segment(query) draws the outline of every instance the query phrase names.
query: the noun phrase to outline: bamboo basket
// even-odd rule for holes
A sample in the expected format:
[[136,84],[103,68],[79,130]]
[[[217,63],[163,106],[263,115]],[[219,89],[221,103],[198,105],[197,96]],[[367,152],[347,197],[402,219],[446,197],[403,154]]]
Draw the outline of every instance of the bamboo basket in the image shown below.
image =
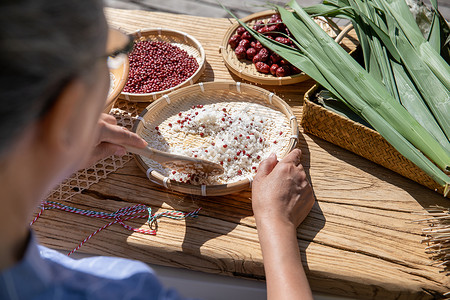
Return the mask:
[[[228,43],[231,36],[235,34],[237,29],[241,25],[237,23],[231,26],[230,26],[223,38],[219,51],[221,52],[223,60],[228,69],[235,75],[247,81],[263,85],[288,85],[298,83],[306,80],[310,78],[309,76],[302,72],[291,76],[280,77],[276,77],[270,74],[264,74],[257,71],[255,66],[250,60],[239,60],[236,56],[234,51]],[[251,26],[253,26],[258,20],[266,21],[270,19],[271,16],[277,12],[273,10],[269,10],[249,15],[241,20]],[[322,18],[315,18],[316,22],[331,36],[334,38],[341,31],[335,32],[327,22]]]
[[112,90],[108,93],[107,99],[104,110],[105,113],[108,113],[114,105],[120,94],[125,85],[128,78],[129,68],[129,63],[128,59],[122,59],[120,64],[110,64],[114,66],[109,68],[110,76],[112,73],[113,81],[114,79]]
[[[231,102],[242,103],[256,103],[271,109],[263,109],[260,111],[255,111],[256,114],[270,118],[271,116],[270,111],[277,110],[286,116],[290,129],[290,137],[280,142],[282,151],[278,153],[279,158],[283,157],[296,147],[298,139],[298,123],[290,107],[280,98],[267,90],[248,84],[241,84],[240,82],[229,81],[215,82],[201,83],[180,89],[162,97],[148,106],[140,115],[132,130],[146,139],[146,127],[151,128],[158,125],[171,116],[191,107],[192,105]],[[146,174],[149,180],[165,187],[182,193],[206,196],[215,196],[235,193],[251,187],[252,178],[247,178],[234,183],[210,185],[193,185],[169,180],[167,176],[151,168],[140,155],[134,155],[138,165]],[[187,139],[183,142],[186,147],[200,143],[200,136],[195,139]]]
[[138,30],[132,34],[136,41],[140,41],[149,40],[169,43],[178,47],[185,51],[197,60],[199,67],[193,75],[180,84],[169,89],[151,93],[140,93],[142,94],[122,92],[120,98],[128,101],[137,102],[150,102],[155,100],[165,94],[172,92],[172,91],[185,86],[194,84],[198,80],[205,70],[205,63],[206,59],[205,52],[199,41],[189,34],[180,31],[169,29],[158,28],[154,29],[148,29]]
[[444,193],[444,189],[440,186],[424,172],[414,164],[402,155],[381,136],[378,132],[363,125],[333,112],[312,101],[316,93],[321,89],[320,85],[316,84],[305,94],[301,124],[305,131],[348,150],[363,157],[387,168],[401,175],[442,194]]

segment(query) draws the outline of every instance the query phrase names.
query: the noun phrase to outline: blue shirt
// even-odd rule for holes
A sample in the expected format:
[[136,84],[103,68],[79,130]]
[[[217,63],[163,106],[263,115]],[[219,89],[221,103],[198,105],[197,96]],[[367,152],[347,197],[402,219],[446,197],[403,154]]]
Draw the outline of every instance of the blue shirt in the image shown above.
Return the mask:
[[171,289],[165,289],[161,284],[152,270],[146,264],[136,261],[120,258],[97,256],[76,260],[58,252],[37,244],[32,234],[22,260],[12,267],[0,272],[0,299],[62,299],[66,300],[77,299],[148,299],[169,300],[182,299],[177,292]]

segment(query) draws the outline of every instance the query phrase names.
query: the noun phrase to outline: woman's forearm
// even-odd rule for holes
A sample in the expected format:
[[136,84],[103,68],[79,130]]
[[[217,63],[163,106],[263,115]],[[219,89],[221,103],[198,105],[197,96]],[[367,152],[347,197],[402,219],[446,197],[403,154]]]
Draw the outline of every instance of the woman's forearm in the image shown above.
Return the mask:
[[270,300],[277,299],[312,299],[312,295],[301,261],[297,238],[296,229],[309,213],[315,201],[311,186],[308,181],[303,167],[300,163],[301,153],[300,149],[295,149],[278,162],[275,154],[271,155],[260,164],[252,186],[252,206],[255,216],[265,269],[268,298]]
[[266,277],[268,299],[312,299],[312,294],[302,265],[299,251],[295,226],[291,224],[277,220],[257,222],[259,238],[262,250]]

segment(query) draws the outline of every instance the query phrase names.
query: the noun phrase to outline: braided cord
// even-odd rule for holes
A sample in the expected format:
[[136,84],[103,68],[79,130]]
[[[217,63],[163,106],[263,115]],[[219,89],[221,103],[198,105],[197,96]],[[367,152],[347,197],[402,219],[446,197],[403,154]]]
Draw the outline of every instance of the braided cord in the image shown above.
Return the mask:
[[[188,213],[186,213],[179,211],[166,211],[154,214],[152,214],[152,209],[144,205],[140,204],[128,207],[123,207],[112,213],[102,212],[82,209],[73,207],[49,200],[41,202],[39,214],[31,221],[30,226],[36,222],[45,210],[56,209],[67,212],[100,219],[109,219],[114,220],[109,223],[101,227],[92,233],[81,242],[78,246],[68,253],[68,257],[75,252],[96,234],[114,224],[119,224],[126,229],[131,231],[149,235],[156,235],[158,218],[164,217],[179,220],[191,217],[196,218],[201,208],[195,210]],[[147,222],[150,228],[150,229],[135,228],[124,223],[126,221],[134,219],[142,219],[147,217]]]

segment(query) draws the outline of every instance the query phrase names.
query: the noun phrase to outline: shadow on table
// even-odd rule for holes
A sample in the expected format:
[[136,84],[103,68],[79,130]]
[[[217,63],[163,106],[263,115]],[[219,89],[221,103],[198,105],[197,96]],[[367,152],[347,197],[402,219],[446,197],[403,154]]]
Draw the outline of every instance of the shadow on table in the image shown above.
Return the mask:
[[[184,236],[180,249],[183,259],[172,262],[181,266],[190,266],[203,271],[216,273],[221,270],[225,273],[231,273],[243,277],[252,277],[258,279],[264,279],[264,270],[261,261],[253,261],[251,255],[244,252],[254,248],[257,242],[256,225],[253,216],[250,189],[238,193],[216,197],[207,197],[188,195],[168,190],[160,186],[150,183],[154,192],[153,197],[147,198],[144,194],[140,200],[134,198],[133,202],[143,203],[154,209],[153,213],[159,212],[161,207],[185,212],[189,212],[201,207],[198,218],[189,218],[179,221],[185,223]],[[302,253],[302,261],[307,268],[308,261],[304,254],[306,249],[319,231],[324,227],[325,221],[320,205],[316,202],[310,214],[300,226],[298,230],[298,240],[300,249]],[[304,137],[300,135],[299,147],[303,154],[301,162],[304,166],[309,180],[310,153]],[[224,245],[223,249],[219,248],[220,243],[207,244],[214,239],[220,239]],[[143,175],[142,184],[149,185],[147,179]],[[228,244],[234,242],[238,243],[234,248]],[[235,259],[245,257],[242,261]],[[240,230],[234,231],[240,225]],[[259,253],[254,255],[259,259]],[[241,248],[244,254],[239,253]],[[145,222],[143,219],[137,222]]]
[[[201,215],[201,219],[197,220],[191,219],[186,220],[186,230],[182,247],[183,251],[202,256],[201,249],[208,241],[221,237],[225,237],[233,231],[239,225],[247,226],[250,224],[243,219],[253,215],[251,204],[251,193],[248,189],[237,193],[228,195],[213,197],[192,197],[191,201],[202,207]],[[218,257],[226,257],[228,253],[217,253]],[[221,248],[214,251],[221,252]],[[225,244],[228,241],[224,240]]]
[[406,191],[424,208],[428,208],[433,205],[440,205],[446,207],[448,206],[448,200],[441,195],[417,183],[394,172],[388,169],[374,163],[347,150],[335,145],[315,136],[308,134],[309,137],[320,147],[335,157],[349,164],[354,166],[363,171],[370,174],[375,177],[388,182]]
[[[306,272],[309,271],[307,258],[305,249],[306,250],[317,234],[325,225],[326,220],[320,207],[320,203],[316,200],[316,201],[310,213],[297,230],[297,237],[299,241],[299,245],[302,263],[303,263]],[[299,135],[299,143],[298,148],[300,148],[302,152],[301,164],[303,165],[309,182],[312,182],[310,174],[310,152],[305,139],[303,133]],[[313,198],[317,199],[315,193]],[[314,186],[312,186],[313,192],[314,193]]]
[[[202,252],[212,250],[208,247],[202,248],[208,242],[217,238],[223,239],[225,243],[229,242],[226,236],[230,234],[230,240],[240,238],[239,243],[249,238],[249,242],[255,242],[256,232],[250,229],[249,236],[244,236],[240,237],[232,234],[233,230],[240,225],[255,229],[254,218],[247,218],[253,216],[251,201],[251,190],[245,190],[238,193],[216,197],[205,197],[189,195],[184,195],[175,193],[161,200],[176,210],[187,211],[200,207],[202,208],[199,214],[199,218],[189,218],[185,219],[185,230],[184,239],[181,246],[183,253],[188,255],[187,259],[197,259],[205,260],[205,268],[208,268],[208,264],[213,264],[215,269],[219,268],[226,272],[230,272],[229,267],[235,268],[234,272],[242,276],[247,276],[251,275],[256,278],[263,278],[264,272],[262,266],[256,267],[252,267],[252,274],[246,274],[246,262],[238,263],[234,263],[234,266],[227,266],[228,257],[233,261],[233,254],[221,249],[212,249],[216,252],[217,261],[210,261],[206,259]],[[325,219],[319,204],[316,202],[309,215],[298,229],[298,237],[299,245],[302,255],[302,261],[307,269],[307,258],[305,255],[305,250],[316,235],[325,225]],[[309,172],[310,160],[310,154],[304,137],[300,134],[299,147],[303,153],[301,162],[305,166],[305,170],[309,181],[311,181]],[[246,230],[241,230],[238,234],[245,234]],[[242,245],[236,245],[236,253]],[[218,265],[219,261],[223,261],[223,265]]]
[[[250,227],[252,222],[248,217],[253,215],[251,205],[251,192],[247,190],[234,194],[215,197],[206,197],[184,194],[173,191],[168,191],[156,185],[151,189],[162,191],[158,199],[153,198],[150,203],[145,204],[154,208],[155,212],[160,211],[159,207],[167,208],[184,212],[192,211],[201,207],[197,218],[187,218],[178,222],[184,222],[184,237],[181,232],[176,233],[182,236],[181,248],[178,259],[173,260],[173,254],[169,257],[171,266],[178,266],[200,271],[216,273],[222,273],[241,272],[240,268],[244,267],[245,263],[238,260],[239,256],[240,244],[235,247],[229,245],[230,242],[246,243],[246,238],[251,238],[254,236],[238,236],[241,232],[234,234],[229,234],[239,225]],[[207,245],[209,241],[216,239],[221,239],[224,247],[220,248],[220,243],[216,243]]]
[[205,63],[205,69],[203,73],[200,77],[196,83],[214,81],[215,76],[214,71],[214,70],[206,58]]
[[[196,218],[189,217],[178,222],[185,222],[185,228],[184,239],[182,245],[182,251],[191,254],[200,254],[200,249],[205,243],[218,237],[225,236],[235,229],[239,225],[248,226],[247,222],[242,220],[253,215],[251,204],[251,193],[249,189],[238,193],[228,195],[213,197],[211,196],[207,197],[185,194],[170,190],[164,188],[155,184],[151,183],[153,192],[158,195],[144,201],[135,200],[135,201],[144,203],[148,206],[153,208],[155,213],[169,209],[184,212],[189,212],[201,208]],[[161,206],[164,209],[160,210]]]

